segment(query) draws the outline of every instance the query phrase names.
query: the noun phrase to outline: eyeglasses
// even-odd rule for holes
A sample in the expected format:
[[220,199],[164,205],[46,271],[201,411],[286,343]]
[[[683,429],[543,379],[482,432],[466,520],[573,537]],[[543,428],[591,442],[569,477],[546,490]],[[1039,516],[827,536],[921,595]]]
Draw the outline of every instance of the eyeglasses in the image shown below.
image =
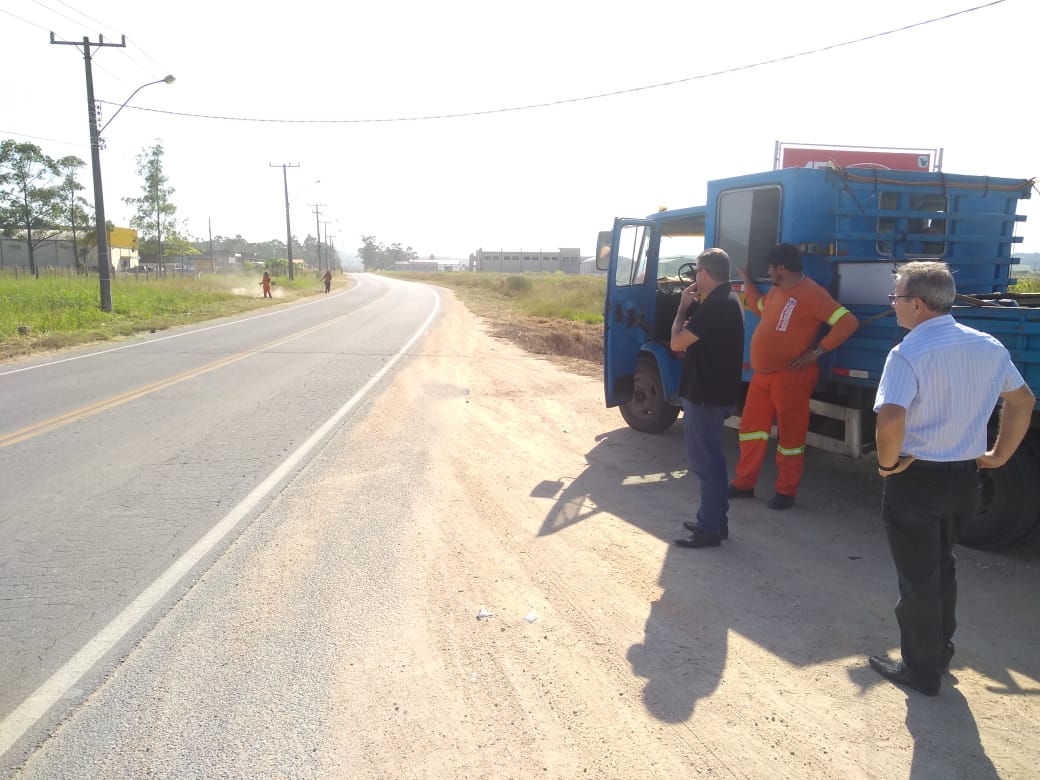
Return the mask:
[[895,300],[900,298],[907,299],[912,299],[920,296],[915,296],[896,294],[888,294],[888,299],[890,304],[894,304]]

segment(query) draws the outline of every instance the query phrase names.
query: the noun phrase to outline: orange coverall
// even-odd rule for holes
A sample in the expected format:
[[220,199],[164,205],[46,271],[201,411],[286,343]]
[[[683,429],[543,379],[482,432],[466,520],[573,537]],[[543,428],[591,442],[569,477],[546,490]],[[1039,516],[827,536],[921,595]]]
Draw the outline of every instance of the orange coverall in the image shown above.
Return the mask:
[[740,457],[732,485],[739,490],[751,490],[755,486],[766,454],[770,432],[775,418],[778,432],[776,459],[778,470],[776,493],[795,497],[804,467],[805,442],[809,423],[809,400],[819,375],[819,369],[815,361],[800,369],[790,368],[790,362],[815,347],[821,325],[826,324],[832,328],[817,345],[825,352],[835,349],[858,328],[858,320],[819,284],[806,277],[790,288],[772,287],[764,295],[753,285],[745,291],[745,307],[762,317],[752,336],[750,354],[753,373],[746,397],[739,429]]

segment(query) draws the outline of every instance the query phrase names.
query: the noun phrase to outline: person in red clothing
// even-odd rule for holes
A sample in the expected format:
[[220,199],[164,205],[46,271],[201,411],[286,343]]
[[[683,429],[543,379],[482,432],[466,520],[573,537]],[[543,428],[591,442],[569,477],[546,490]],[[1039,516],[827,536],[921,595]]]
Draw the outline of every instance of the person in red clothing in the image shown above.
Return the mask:
[[[819,375],[817,362],[823,354],[840,346],[858,327],[857,319],[821,286],[804,275],[801,253],[795,245],[782,243],[772,247],[767,256],[767,268],[772,287],[763,295],[751,279],[746,266],[738,269],[745,287],[745,307],[762,318],[751,338],[750,352],[752,375],[745,402],[739,430],[740,457],[729,493],[730,498],[753,498],[755,485],[765,458],[771,428],[775,419],[778,433],[776,456],[778,471],[775,495],[768,503],[769,508],[780,510],[793,507],[804,465],[805,443],[809,421],[809,400]],[[817,340],[822,324],[831,329],[822,339]]]
[[260,284],[262,287],[264,298],[272,298],[271,287],[272,281],[269,272],[265,271]]

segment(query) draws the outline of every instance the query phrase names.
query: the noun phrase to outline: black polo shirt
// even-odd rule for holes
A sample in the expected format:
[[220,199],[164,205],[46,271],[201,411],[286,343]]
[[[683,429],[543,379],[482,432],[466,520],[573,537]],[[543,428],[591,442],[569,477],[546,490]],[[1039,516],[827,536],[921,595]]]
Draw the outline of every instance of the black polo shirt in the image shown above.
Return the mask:
[[723,284],[715,289],[698,304],[692,305],[685,328],[697,336],[698,340],[686,350],[678,394],[694,403],[709,406],[729,406],[737,404],[741,389],[744,343],[744,315],[739,299],[729,284]]

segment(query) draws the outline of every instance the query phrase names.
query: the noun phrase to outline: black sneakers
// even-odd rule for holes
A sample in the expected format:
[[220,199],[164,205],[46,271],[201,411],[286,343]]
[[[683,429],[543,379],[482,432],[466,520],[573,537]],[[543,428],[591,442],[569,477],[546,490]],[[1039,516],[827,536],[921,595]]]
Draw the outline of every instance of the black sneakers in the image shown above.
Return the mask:
[[749,498],[755,498],[754,488],[746,490],[737,488],[734,485],[730,484],[728,492],[728,498],[732,499]]
[[767,506],[771,509],[776,510],[784,510],[793,507],[795,503],[795,497],[783,494],[777,493],[767,502]]

